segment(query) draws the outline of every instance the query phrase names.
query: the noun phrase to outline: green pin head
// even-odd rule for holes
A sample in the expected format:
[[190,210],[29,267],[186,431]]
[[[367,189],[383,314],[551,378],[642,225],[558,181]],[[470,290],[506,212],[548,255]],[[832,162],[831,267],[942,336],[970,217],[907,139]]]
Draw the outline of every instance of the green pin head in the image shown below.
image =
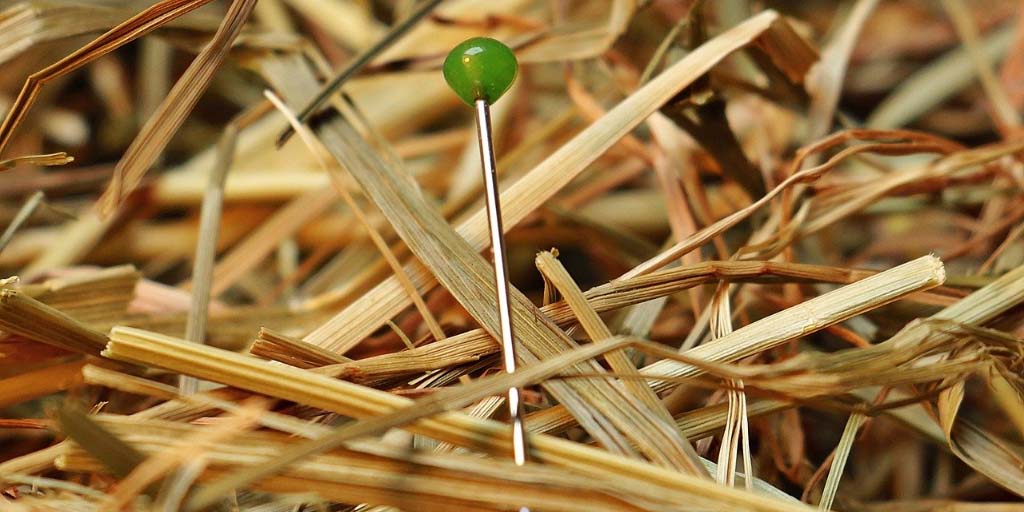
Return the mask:
[[443,66],[443,74],[448,84],[461,99],[471,106],[480,98],[491,105],[506,92],[514,81],[517,73],[517,62],[512,50],[497,40],[484,37],[477,37],[465,41],[456,46],[448,55]]

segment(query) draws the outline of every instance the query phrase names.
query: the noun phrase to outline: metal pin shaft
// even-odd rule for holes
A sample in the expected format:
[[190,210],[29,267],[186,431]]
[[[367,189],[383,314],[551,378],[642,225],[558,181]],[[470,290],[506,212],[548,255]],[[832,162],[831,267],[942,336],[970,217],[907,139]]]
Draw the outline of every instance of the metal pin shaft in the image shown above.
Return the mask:
[[[508,374],[516,371],[516,352],[512,327],[508,272],[502,224],[498,184],[492,140],[489,106],[485,100],[480,99],[475,102],[477,118],[477,130],[481,156],[485,189],[486,208],[494,261],[496,286],[504,369]],[[518,388],[513,387],[508,389],[507,402],[513,428],[513,450],[515,463],[520,466],[526,463],[528,450],[524,425],[520,393]]]

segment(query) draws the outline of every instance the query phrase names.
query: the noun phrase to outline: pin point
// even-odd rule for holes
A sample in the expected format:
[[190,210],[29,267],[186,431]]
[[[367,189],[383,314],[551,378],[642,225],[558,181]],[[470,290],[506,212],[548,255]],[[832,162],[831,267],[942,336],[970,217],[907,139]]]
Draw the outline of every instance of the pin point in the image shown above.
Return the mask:
[[[517,62],[512,50],[495,39],[479,37],[470,39],[456,46],[448,55],[443,66],[443,74],[450,87],[466,103],[475,107],[478,139],[482,162],[487,214],[494,261],[496,286],[504,369],[508,374],[516,371],[515,345],[512,329],[508,275],[500,205],[500,201],[492,138],[489,106],[500,98],[511,86],[517,75]],[[515,463],[520,466],[526,463],[528,450],[519,388],[508,389],[507,401],[513,428],[513,450]]]

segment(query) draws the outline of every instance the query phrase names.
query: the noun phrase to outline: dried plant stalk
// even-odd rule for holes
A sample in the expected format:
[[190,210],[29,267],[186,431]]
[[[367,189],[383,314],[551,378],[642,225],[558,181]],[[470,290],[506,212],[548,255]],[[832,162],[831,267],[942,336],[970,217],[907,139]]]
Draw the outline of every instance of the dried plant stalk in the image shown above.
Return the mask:
[[6,247],[14,235],[24,222],[29,219],[45,198],[45,194],[41,191],[37,191],[28,198],[0,237],[0,253]]
[[[536,259],[537,267],[547,279],[558,289],[565,301],[573,311],[592,341],[597,342],[613,338],[612,333],[589,304],[586,298],[566,270],[550,252],[540,252]],[[649,386],[639,379],[624,382],[627,391],[646,406],[652,414],[652,418],[660,429],[652,433],[662,434],[657,443],[664,451],[673,450],[678,451],[677,464],[688,465],[693,474],[703,474],[699,469],[699,457],[687,440],[679,436],[671,416]],[[620,374],[638,376],[637,368],[624,351],[613,351],[604,356],[612,370]]]
[[967,8],[961,0],[943,0],[942,5],[949,15],[959,36],[963,41],[964,47],[974,64],[976,73],[983,88],[996,113],[995,120],[1004,132],[1010,132],[1018,128],[1021,123],[1020,115],[1010,102],[1005,90],[1000,85],[991,66],[984,57],[979,41],[979,37],[970,13]]
[[22,1],[6,7],[0,14],[0,60],[5,64],[33,46],[72,37],[103,31],[116,25],[132,15],[131,11],[106,5],[82,4],[69,4],[29,1]]
[[[112,340],[104,354],[114,359],[146,363],[272,396],[291,400],[354,417],[376,416],[409,407],[413,401],[380,391],[213,348],[183,343],[177,339],[128,328],[115,328],[111,333]],[[653,486],[685,493],[755,510],[806,510],[805,507],[768,499],[739,490],[719,487],[705,480],[567,441],[542,435],[534,435],[532,446],[539,460],[572,468],[577,471],[625,479],[642,486]],[[497,422],[473,418],[457,412],[446,412],[410,425],[412,430],[441,440],[507,455],[510,428]]]
[[[602,313],[638,304],[697,286],[725,279],[736,282],[774,283],[789,282],[818,282],[847,284],[877,273],[873,271],[850,270],[812,265],[745,261],[708,262],[661,270],[646,276],[618,280],[592,288],[584,294],[593,310]],[[439,369],[453,364],[470,362],[498,351],[499,347],[482,328],[455,335],[441,341],[409,350],[352,361],[341,361],[333,353],[299,340],[289,339],[278,342],[273,338],[274,333],[261,333],[250,349],[252,354],[302,367],[331,366],[321,370],[328,374],[364,382],[404,374]],[[564,300],[540,307],[542,313],[560,326],[570,326],[576,319],[571,309]],[[928,292],[924,291],[909,295],[907,300],[923,299]]]
[[299,120],[291,113],[280,99],[270,91],[266,91],[265,95],[287,118],[292,128],[298,132],[300,138],[310,151],[316,154],[318,162],[325,172],[331,175],[334,188],[355,216],[404,288],[421,316],[429,331],[437,339],[443,339],[445,334],[415,287],[410,281],[401,264],[385,240],[372,224],[365,213],[349,192],[345,185],[343,176],[328,167],[327,163],[318,151],[319,147],[315,142],[316,138],[309,129],[300,124]]
[[45,83],[67,74],[176,18],[194,10],[209,2],[209,0],[164,0],[137,14],[61,60],[33,74],[28,78],[0,127],[0,155],[7,145],[14,131],[25,116]]
[[[235,118],[224,131],[217,149],[217,159],[213,170],[210,174],[200,213],[200,225],[193,264],[192,275],[193,286],[185,331],[185,339],[195,343],[205,343],[215,259],[223,203],[224,185],[236,150],[238,131],[255,121],[269,109],[264,105],[257,105],[254,109],[244,112]],[[179,386],[183,393],[187,394],[196,392],[199,383],[189,377],[182,377]]]
[[[867,119],[865,126],[882,129],[901,127],[916,119],[936,105],[942,103],[973,82],[976,77],[971,73],[975,66],[972,57],[965,48],[958,48],[937,59],[900,83],[887,97],[882,100]],[[1005,27],[988,34],[980,49],[985,57],[993,60],[1006,54],[1013,40],[1014,27]]]
[[855,413],[849,417],[839,443],[836,447],[822,497],[819,503],[819,510],[827,511],[831,509],[845,465],[858,431],[867,418],[863,414]]
[[[908,294],[941,285],[946,277],[942,261],[933,256],[925,256],[814,298],[736,330],[712,343],[697,347],[686,352],[687,356],[709,361],[733,361],[769,349],[787,341],[804,336],[894,301]],[[699,374],[699,369],[669,361],[661,361],[643,369],[643,374],[676,377]]]
[[95,330],[63,313],[36,300],[16,290],[2,289],[0,293],[0,325],[5,331],[18,334],[35,341],[86,354],[98,355],[107,344],[107,335]]
[[[940,285],[944,281],[945,273],[941,261],[933,256],[925,256],[817,297],[747,325],[713,342],[688,350],[683,354],[693,359],[710,362],[733,361],[756,354],[891,302],[911,293]],[[698,376],[706,370],[700,367],[671,360],[661,360],[642,369],[641,373],[648,376],[656,376],[661,380],[653,380],[650,384],[658,392],[672,387],[671,378]],[[549,422],[563,423],[569,420],[567,413],[556,407],[549,408]],[[562,418],[553,417],[561,411]]]
[[73,388],[82,382],[81,369],[85,363],[80,357],[71,361],[58,364],[48,365],[43,368],[0,379],[0,407],[5,407]]
[[321,188],[301,195],[282,207],[271,217],[219,259],[213,271],[212,296],[219,296],[254,268],[271,253],[283,238],[295,233],[298,229],[326,211],[335,201],[336,194],[328,188]]
[[62,242],[38,254],[33,260],[22,272],[22,276],[27,278],[36,276],[42,272],[72,264],[80,260],[99,240],[116,221],[117,217],[112,215],[102,218],[92,209],[87,209],[76,219],[65,224],[60,230],[59,238]]
[[324,366],[335,364],[350,364],[351,359],[339,355],[278,332],[265,328],[261,328],[255,340],[249,350],[252,354],[271,359],[281,361],[296,367],[305,368]]
[[105,328],[124,316],[129,304],[133,298],[140,279],[140,273],[131,265],[122,265],[94,271],[74,272],[49,279],[38,285],[25,285],[18,288],[21,292],[84,323]]
[[255,6],[257,0],[233,0],[222,23],[207,46],[202,50],[175,84],[164,101],[152,115],[118,163],[111,184],[97,203],[104,215],[111,215],[138,184],[177,131],[210,83],[213,77]]
[[[353,446],[354,450],[341,450],[315,457],[296,465],[285,474],[261,481],[256,487],[285,493],[301,484],[307,491],[314,490],[331,499],[350,502],[369,500],[376,503],[410,506],[411,500],[426,510],[502,510],[511,491],[532,507],[554,510],[574,510],[581,497],[593,501],[596,510],[637,511],[646,509],[629,503],[635,499],[626,489],[609,481],[598,482],[540,466],[530,467],[512,479],[508,478],[508,463],[489,461],[463,455],[450,454],[444,455],[414,454],[378,443],[363,442]],[[233,437],[203,451],[213,468],[201,480],[224,475],[229,468],[255,465],[268,453],[291,450],[296,443],[286,437],[261,433],[240,433]],[[151,455],[166,453],[181,440],[210,430],[170,423],[104,416],[98,418],[102,424]],[[60,457],[61,468],[77,470],[96,470],[96,466],[78,450],[72,449]],[[395,477],[403,480],[402,485],[395,486]]]

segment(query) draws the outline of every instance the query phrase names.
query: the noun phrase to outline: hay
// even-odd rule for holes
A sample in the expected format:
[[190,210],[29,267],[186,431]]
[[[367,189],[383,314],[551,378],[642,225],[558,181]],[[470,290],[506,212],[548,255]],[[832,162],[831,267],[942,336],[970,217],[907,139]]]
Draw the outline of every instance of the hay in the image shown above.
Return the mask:
[[[0,128],[0,425],[0,497],[4,510],[551,510],[1012,510],[1024,494],[1024,315],[1024,257],[1020,121],[1024,13],[1013,3],[850,0],[758,11],[747,2],[588,1],[554,5],[519,0],[390,2],[165,0],[149,5],[127,0],[91,3],[19,0],[0,10],[0,54],[9,109]],[[449,47],[483,33],[510,43],[522,62],[519,82],[494,109],[505,224],[511,249],[513,318],[522,366],[514,375],[498,371],[497,312],[471,115],[446,88],[437,69]],[[524,389],[532,460],[515,467],[502,395],[509,386]]]

